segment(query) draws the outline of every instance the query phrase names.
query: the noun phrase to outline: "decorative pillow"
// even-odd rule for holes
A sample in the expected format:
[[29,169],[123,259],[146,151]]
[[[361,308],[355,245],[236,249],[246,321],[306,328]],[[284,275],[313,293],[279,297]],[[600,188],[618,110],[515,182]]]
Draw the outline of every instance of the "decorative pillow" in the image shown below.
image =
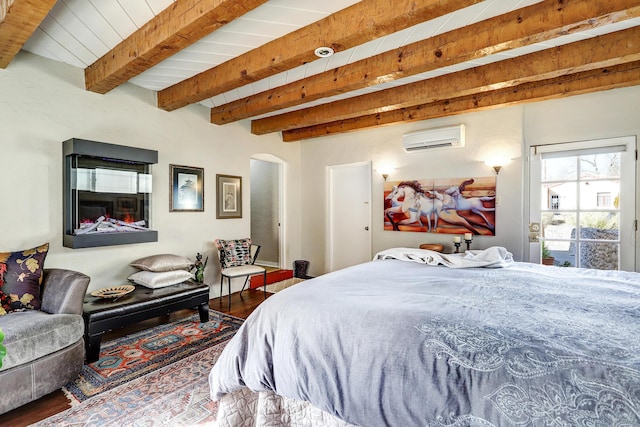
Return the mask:
[[174,270],[172,271],[160,272],[140,271],[129,276],[128,279],[137,284],[151,288],[159,288],[174,285],[188,280],[193,279],[193,274],[185,270]]
[[0,290],[0,316],[5,315],[12,311],[11,306],[11,301],[10,297]]
[[251,238],[244,238],[246,239],[228,240],[215,239],[214,243],[220,252],[221,268],[226,268],[244,265],[251,264]]
[[163,272],[177,270],[183,270],[190,269],[194,263],[189,259],[179,256],[171,254],[159,254],[138,259],[130,264],[132,266],[144,271],[159,272]]
[[4,293],[2,287],[4,284],[4,274],[7,268],[5,263],[0,263],[0,315],[4,315],[11,311],[10,305],[11,301],[9,296]]
[[3,276],[4,283],[1,290],[6,295],[10,297],[10,311],[25,309],[40,309],[41,303],[41,291],[40,287],[43,279],[43,270],[44,262],[48,252],[49,244],[47,243],[40,246],[27,250],[15,252],[8,252],[0,253],[0,263],[6,264],[6,270]]

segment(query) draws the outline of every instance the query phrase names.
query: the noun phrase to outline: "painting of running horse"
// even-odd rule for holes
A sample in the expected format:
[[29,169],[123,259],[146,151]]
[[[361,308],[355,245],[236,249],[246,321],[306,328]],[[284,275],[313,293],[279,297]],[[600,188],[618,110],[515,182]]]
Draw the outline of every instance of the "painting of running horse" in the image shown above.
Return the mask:
[[495,211],[496,177],[479,177],[481,178],[428,179],[388,182],[384,184],[384,230],[456,234],[471,233],[475,235],[495,235]]

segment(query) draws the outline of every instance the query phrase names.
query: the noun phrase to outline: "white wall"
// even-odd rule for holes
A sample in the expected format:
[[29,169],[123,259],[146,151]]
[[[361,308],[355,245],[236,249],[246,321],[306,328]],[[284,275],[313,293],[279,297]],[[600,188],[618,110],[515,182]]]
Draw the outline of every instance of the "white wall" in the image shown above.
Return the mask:
[[[444,118],[320,138],[302,142],[301,169],[305,171],[302,177],[302,214],[303,218],[302,256],[311,262],[309,274],[316,275],[324,272],[326,243],[324,231],[326,222],[326,166],[369,160],[373,161],[372,236],[372,253],[394,246],[417,246],[422,243],[442,243],[452,249],[451,236],[426,233],[383,231],[383,179],[374,169],[384,165],[394,166],[388,179],[395,181],[406,179],[439,178],[462,178],[493,175],[493,170],[484,164],[484,160],[494,152],[502,153],[513,160],[500,171],[497,182],[497,194],[502,201],[496,210],[496,236],[475,236],[472,248],[483,248],[495,245],[506,246],[518,260],[522,260],[529,242],[524,240],[528,214],[526,153],[529,145],[563,142],[597,138],[640,134],[640,87],[631,87],[550,101],[514,106]],[[464,148],[406,154],[402,151],[402,133],[459,123],[466,124],[466,144]]]
[[[250,156],[263,153],[273,154],[285,162],[285,187],[288,195],[287,220],[287,250],[283,256],[288,264],[300,256],[300,222],[296,211],[299,204],[299,145],[282,143],[278,134],[256,137],[250,133],[246,123],[217,126],[209,123],[209,109],[196,104],[170,113],[157,109],[155,93],[127,83],[103,96],[84,90],[83,70],[22,52],[6,70],[0,70],[0,180],[3,184],[0,193],[0,251],[27,249],[48,241],[52,244],[44,267],[71,268],[91,276],[90,290],[126,283],[126,277],[134,271],[128,264],[139,257],[162,253],[173,253],[194,259],[197,251],[209,257],[205,278],[205,283],[212,284],[212,296],[219,293],[218,259],[212,244],[213,239],[247,237],[250,231]],[[159,150],[159,163],[153,166],[152,226],[159,234],[159,242],[81,249],[69,249],[62,246],[62,142],[73,137],[130,146]],[[205,168],[205,212],[169,212],[169,164],[185,165]],[[215,219],[216,173],[243,176],[243,219]]]
[[[127,264],[138,257],[160,253],[176,253],[193,259],[198,251],[210,257],[205,279],[217,296],[219,279],[217,259],[211,243],[213,239],[243,237],[249,234],[249,157],[267,153],[285,161],[285,250],[283,264],[289,266],[294,259],[311,260],[310,274],[315,275],[325,272],[326,228],[326,166],[372,160],[373,165],[372,236],[372,253],[393,246],[414,246],[427,242],[452,243],[449,235],[383,231],[382,216],[382,177],[374,170],[382,164],[395,167],[388,179],[451,178],[494,174],[482,161],[495,149],[514,159],[499,174],[497,188],[502,204],[497,209],[496,237],[476,237],[474,248],[501,245],[509,248],[519,260],[528,244],[523,240],[526,208],[526,163],[523,155],[530,144],[553,143],[615,136],[640,134],[640,86],[402,125],[385,127],[290,144],[282,143],[278,134],[256,137],[250,134],[247,122],[220,126],[209,124],[207,108],[195,105],[169,113],[156,108],[155,93],[126,84],[102,96],[85,90],[82,70],[22,52],[6,70],[0,70],[0,178],[1,182],[0,251],[23,249],[50,241],[51,249],[44,266],[76,269],[92,276],[91,289],[124,283],[133,269]],[[62,163],[61,142],[73,137],[159,150],[159,163],[153,166],[154,190],[152,201],[152,227],[159,231],[159,242],[86,249],[62,248]],[[203,167],[205,171],[205,213],[169,212],[169,164]],[[459,123],[466,123],[467,143],[465,148],[444,151],[406,154],[401,149],[401,136],[406,132]],[[243,176],[243,219],[215,220],[215,173]]]

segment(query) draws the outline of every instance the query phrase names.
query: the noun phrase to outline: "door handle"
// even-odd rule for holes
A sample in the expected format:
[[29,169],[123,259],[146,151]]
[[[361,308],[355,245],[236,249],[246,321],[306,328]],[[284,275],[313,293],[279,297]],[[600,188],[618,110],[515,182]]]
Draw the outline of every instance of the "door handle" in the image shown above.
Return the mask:
[[529,242],[539,242],[540,240],[540,223],[535,222],[531,222],[529,226]]
[[369,231],[369,227],[367,226],[365,226],[364,229],[365,231]]

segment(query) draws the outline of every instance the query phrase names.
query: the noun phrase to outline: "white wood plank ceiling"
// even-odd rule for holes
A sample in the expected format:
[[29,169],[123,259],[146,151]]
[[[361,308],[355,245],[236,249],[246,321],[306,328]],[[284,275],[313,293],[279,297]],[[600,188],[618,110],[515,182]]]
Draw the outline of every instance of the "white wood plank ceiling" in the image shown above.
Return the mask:
[[[302,27],[308,25],[357,2],[353,0],[271,0],[130,80],[134,84],[155,91],[163,89]],[[87,67],[171,4],[173,0],[58,0],[56,5],[24,46],[27,51],[81,68]],[[477,4],[333,55],[201,101],[206,107],[215,107],[286,84],[387,51],[539,2],[541,0],[485,0]],[[550,42],[539,43],[424,73],[407,78],[389,82],[278,111],[276,114],[364,94],[477,66],[635,26],[640,24],[638,17],[626,21],[580,32],[554,39]]]

